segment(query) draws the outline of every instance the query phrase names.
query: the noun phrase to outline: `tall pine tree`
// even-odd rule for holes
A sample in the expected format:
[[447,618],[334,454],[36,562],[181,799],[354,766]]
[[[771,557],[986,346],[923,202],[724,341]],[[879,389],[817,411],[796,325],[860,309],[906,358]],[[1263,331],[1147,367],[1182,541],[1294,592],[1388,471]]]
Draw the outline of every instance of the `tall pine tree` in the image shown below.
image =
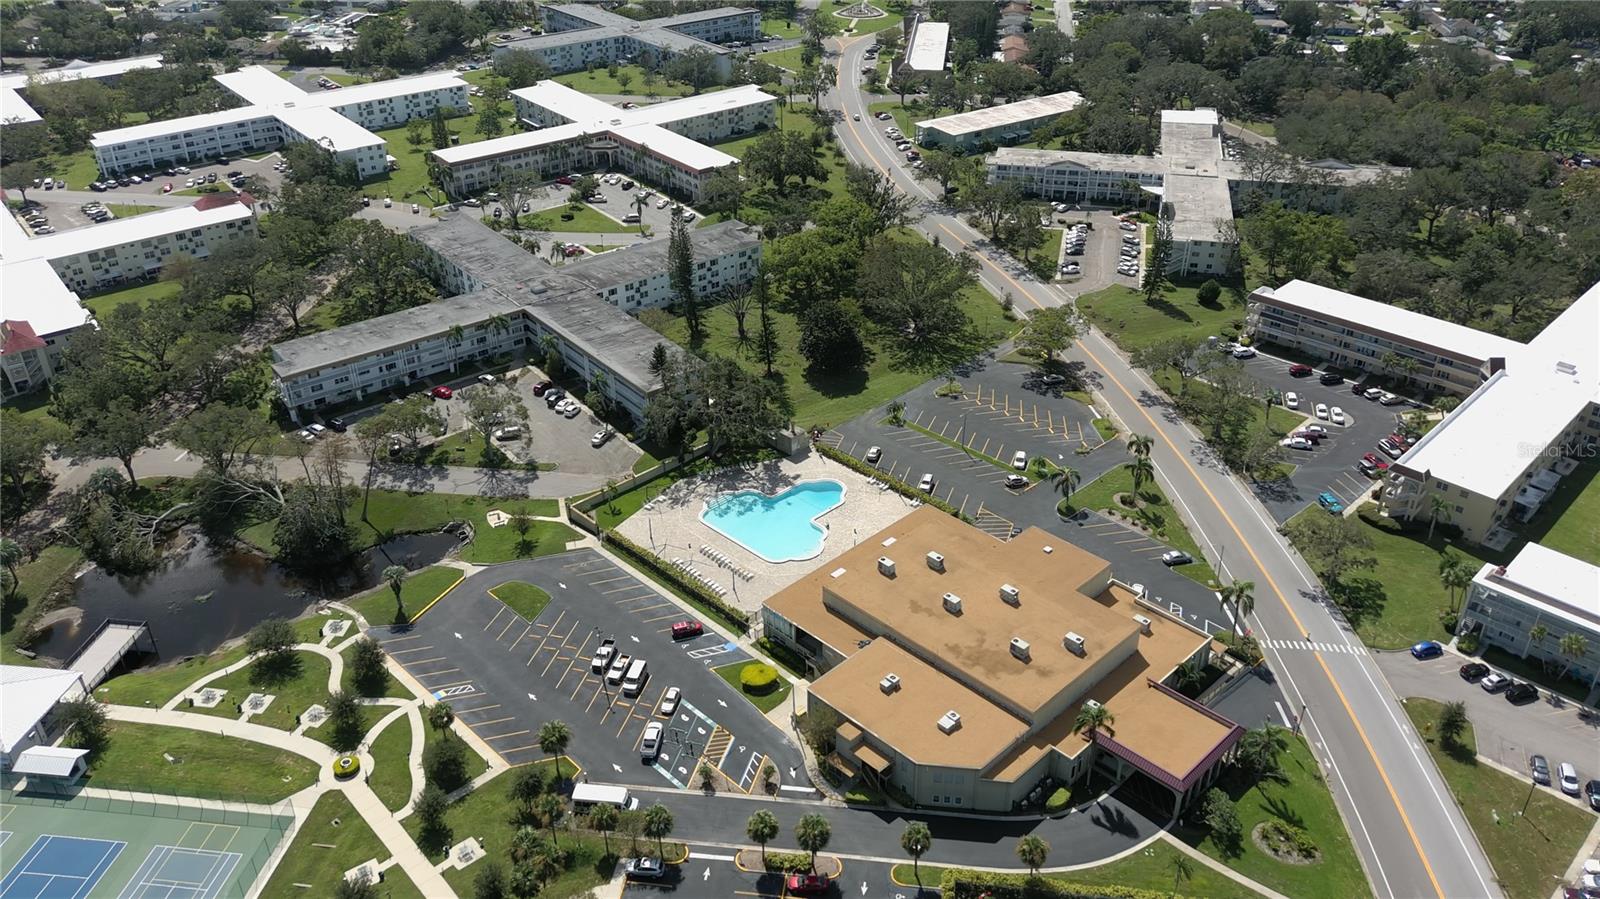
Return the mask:
[[669,240],[668,260],[670,284],[678,299],[679,306],[687,325],[691,343],[699,343],[703,337],[704,325],[693,282],[693,253],[688,231],[688,226],[680,210],[674,209]]
[[758,357],[765,367],[765,375],[769,378],[774,377],[774,369],[780,349],[774,320],[770,311],[770,300],[764,272],[758,269],[754,279],[752,291],[752,298],[758,309],[758,329],[755,340],[755,346]]

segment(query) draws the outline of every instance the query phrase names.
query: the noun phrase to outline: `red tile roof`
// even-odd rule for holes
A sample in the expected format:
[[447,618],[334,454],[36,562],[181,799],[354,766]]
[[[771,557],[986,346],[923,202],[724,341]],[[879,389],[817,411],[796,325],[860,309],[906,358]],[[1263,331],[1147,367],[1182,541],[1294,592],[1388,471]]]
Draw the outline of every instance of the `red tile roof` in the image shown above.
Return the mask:
[[46,344],[44,340],[38,337],[30,324],[26,321],[6,320],[0,323],[0,337],[3,337],[3,344],[0,344],[0,355],[22,352],[28,350],[44,348]]

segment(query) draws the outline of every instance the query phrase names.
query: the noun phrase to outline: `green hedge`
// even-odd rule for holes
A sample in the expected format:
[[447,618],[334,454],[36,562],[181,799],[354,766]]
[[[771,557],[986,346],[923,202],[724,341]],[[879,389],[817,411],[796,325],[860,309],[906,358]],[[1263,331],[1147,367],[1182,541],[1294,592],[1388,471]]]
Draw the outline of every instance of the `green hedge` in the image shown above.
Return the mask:
[[1048,798],[1044,807],[1046,812],[1052,814],[1067,808],[1071,799],[1071,790],[1065,787],[1058,787]]
[[758,695],[764,695],[771,692],[778,686],[778,672],[770,666],[763,663],[759,663],[745,666],[740,672],[741,687],[747,692]]
[[768,872],[810,872],[812,864],[810,854],[801,852],[768,852],[765,856],[765,866]]
[[892,489],[906,497],[925,503],[970,523],[971,519],[967,516],[961,514],[957,508],[946,502],[917,489],[911,485],[827,444],[817,443],[813,446],[824,456],[845,466],[869,478],[885,483]]
[[726,624],[742,632],[747,631],[749,626],[749,616],[741,610],[729,605],[698,583],[683,578],[678,570],[659,557],[615,532],[611,531],[604,534],[605,543],[653,573],[657,577],[668,582],[700,609],[720,619]]
[[1078,884],[1022,874],[1004,874],[955,868],[945,870],[941,880],[940,889],[944,899],[979,899],[984,896],[993,899],[1183,899],[1179,894],[1112,885],[1098,886]]

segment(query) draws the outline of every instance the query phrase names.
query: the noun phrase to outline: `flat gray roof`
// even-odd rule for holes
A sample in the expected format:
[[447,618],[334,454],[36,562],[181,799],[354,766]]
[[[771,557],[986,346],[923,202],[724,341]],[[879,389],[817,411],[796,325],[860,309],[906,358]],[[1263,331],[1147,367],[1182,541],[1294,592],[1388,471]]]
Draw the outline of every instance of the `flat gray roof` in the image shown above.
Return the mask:
[[273,370],[279,378],[292,377],[412,343],[427,336],[444,333],[454,326],[472,324],[516,311],[517,303],[494,292],[481,291],[448,298],[273,345]]
[[[670,238],[663,237],[585,259],[567,267],[571,276],[588,284],[598,291],[633,280],[647,273],[666,271]],[[745,247],[759,245],[760,239],[756,229],[736,220],[689,231],[696,259],[709,258],[732,253]]]

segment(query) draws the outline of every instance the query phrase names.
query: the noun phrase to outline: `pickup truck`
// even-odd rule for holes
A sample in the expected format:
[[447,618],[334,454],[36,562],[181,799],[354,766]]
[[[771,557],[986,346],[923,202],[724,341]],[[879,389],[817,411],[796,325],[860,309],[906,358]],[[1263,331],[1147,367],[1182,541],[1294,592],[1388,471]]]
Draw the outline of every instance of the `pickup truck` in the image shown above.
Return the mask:
[[591,672],[601,674],[605,672],[616,650],[614,639],[608,638],[603,640],[594,655],[591,662]]

